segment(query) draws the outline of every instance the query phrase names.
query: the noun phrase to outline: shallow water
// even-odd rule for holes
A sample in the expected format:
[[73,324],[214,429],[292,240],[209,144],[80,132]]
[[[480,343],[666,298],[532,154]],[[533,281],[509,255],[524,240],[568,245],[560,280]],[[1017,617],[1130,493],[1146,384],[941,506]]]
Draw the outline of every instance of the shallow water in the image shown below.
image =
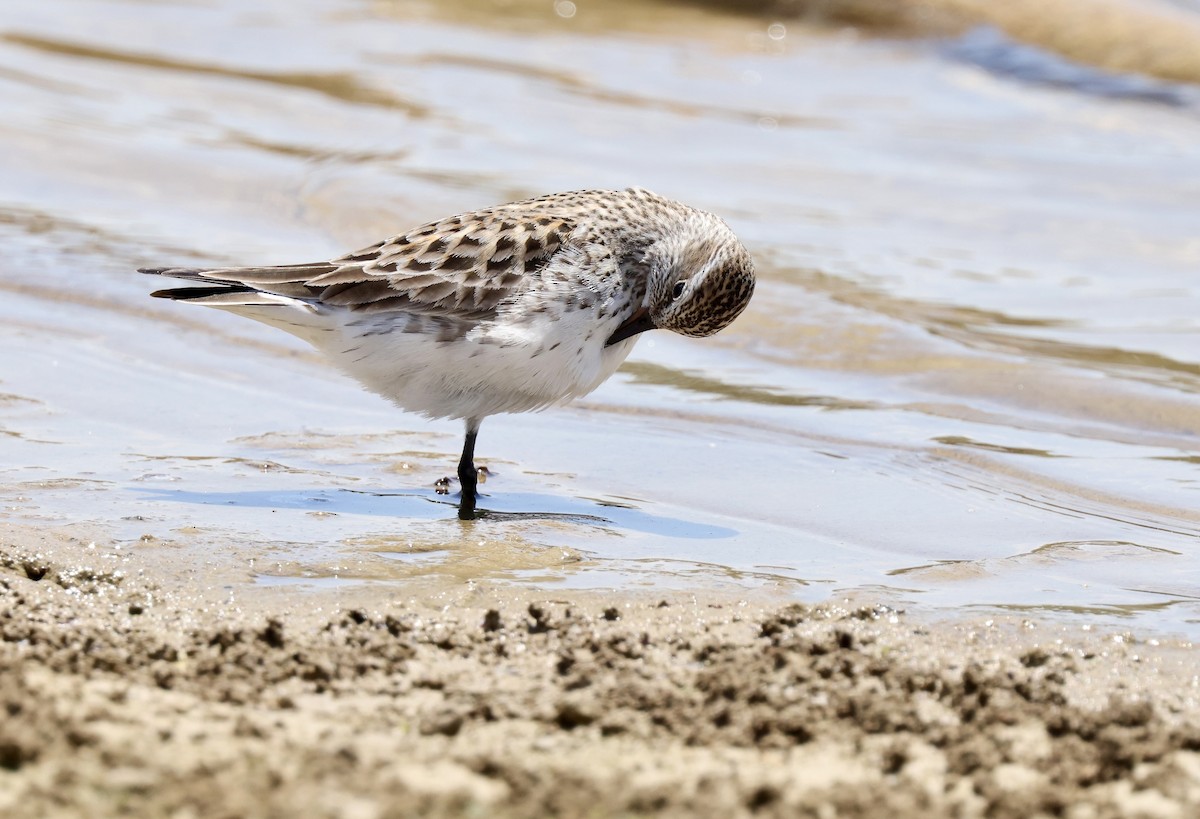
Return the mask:
[[[1011,609],[1200,634],[1200,118],[1194,87],[1079,70],[1005,70],[1030,53],[989,33],[901,41],[672,5],[369,2],[121,2],[49,0],[6,8],[0,21],[0,232],[5,250],[0,267],[0,516],[54,526],[101,523],[122,549],[176,549],[184,562],[231,550],[257,584],[393,583],[428,574],[456,583],[489,577],[542,586],[773,589],[810,601],[847,596],[905,607]],[[619,374],[586,400],[539,415],[499,416],[484,423],[478,453],[491,470],[483,520],[463,523],[432,483],[453,470],[462,434],[455,423],[420,421],[359,390],[293,339],[234,316],[147,299],[153,284],[131,271],[149,263],[288,263],[327,257],[449,213],[554,190],[638,184],[724,215],[760,260],[760,286],[747,316],[712,340],[647,335]]]

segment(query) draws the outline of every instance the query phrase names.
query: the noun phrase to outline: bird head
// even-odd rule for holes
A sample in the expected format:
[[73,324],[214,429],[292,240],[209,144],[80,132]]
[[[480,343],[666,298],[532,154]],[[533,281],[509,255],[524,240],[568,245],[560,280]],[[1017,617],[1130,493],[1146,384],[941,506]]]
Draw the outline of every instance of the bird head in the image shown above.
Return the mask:
[[682,224],[663,231],[661,237],[647,248],[640,264],[647,270],[645,299],[642,306],[608,339],[610,345],[650,329],[664,329],[693,337],[710,336],[727,327],[748,305],[755,286],[754,263],[749,253],[725,223],[714,215],[701,211],[690,211],[681,218]]

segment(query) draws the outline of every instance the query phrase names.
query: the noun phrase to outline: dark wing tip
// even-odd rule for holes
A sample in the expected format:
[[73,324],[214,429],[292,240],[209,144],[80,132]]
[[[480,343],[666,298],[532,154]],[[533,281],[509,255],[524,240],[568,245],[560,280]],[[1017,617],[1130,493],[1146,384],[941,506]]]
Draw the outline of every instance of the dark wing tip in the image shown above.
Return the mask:
[[195,300],[217,295],[246,292],[254,292],[254,288],[241,286],[222,286],[218,285],[210,287],[190,287],[158,290],[150,293],[150,297],[174,300]]

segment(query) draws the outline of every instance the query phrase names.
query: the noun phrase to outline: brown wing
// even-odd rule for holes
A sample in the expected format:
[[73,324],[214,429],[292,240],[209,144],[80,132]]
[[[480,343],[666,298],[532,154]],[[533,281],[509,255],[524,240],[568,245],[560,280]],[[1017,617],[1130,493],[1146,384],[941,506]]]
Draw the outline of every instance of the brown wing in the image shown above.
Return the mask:
[[506,213],[504,208],[454,217],[424,226],[371,247],[333,260],[337,268],[308,280],[308,287],[321,287],[320,302],[367,310],[409,309],[467,316],[491,314],[499,302],[520,287],[528,275],[547,263],[570,236],[574,225],[565,218],[534,212]]
[[178,268],[149,269],[142,271],[218,285],[251,289],[364,311],[405,310],[477,321],[492,315],[500,301],[521,288],[528,275],[548,262],[574,230],[573,220],[519,203],[446,218],[327,262],[297,265],[198,270]]

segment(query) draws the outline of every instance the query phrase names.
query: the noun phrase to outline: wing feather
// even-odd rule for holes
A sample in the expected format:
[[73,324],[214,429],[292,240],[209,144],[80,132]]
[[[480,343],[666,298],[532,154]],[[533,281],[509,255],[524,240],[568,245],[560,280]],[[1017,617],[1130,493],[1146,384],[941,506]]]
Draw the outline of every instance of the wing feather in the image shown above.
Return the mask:
[[[479,321],[494,314],[500,302],[522,289],[532,274],[546,264],[569,239],[575,227],[574,219],[552,207],[530,210],[529,203],[516,203],[439,220],[326,262],[282,266],[208,269],[166,268],[144,269],[145,272],[210,284],[253,289],[319,304],[335,305],[363,312],[402,310],[429,315]],[[173,291],[160,291],[166,298]]]

